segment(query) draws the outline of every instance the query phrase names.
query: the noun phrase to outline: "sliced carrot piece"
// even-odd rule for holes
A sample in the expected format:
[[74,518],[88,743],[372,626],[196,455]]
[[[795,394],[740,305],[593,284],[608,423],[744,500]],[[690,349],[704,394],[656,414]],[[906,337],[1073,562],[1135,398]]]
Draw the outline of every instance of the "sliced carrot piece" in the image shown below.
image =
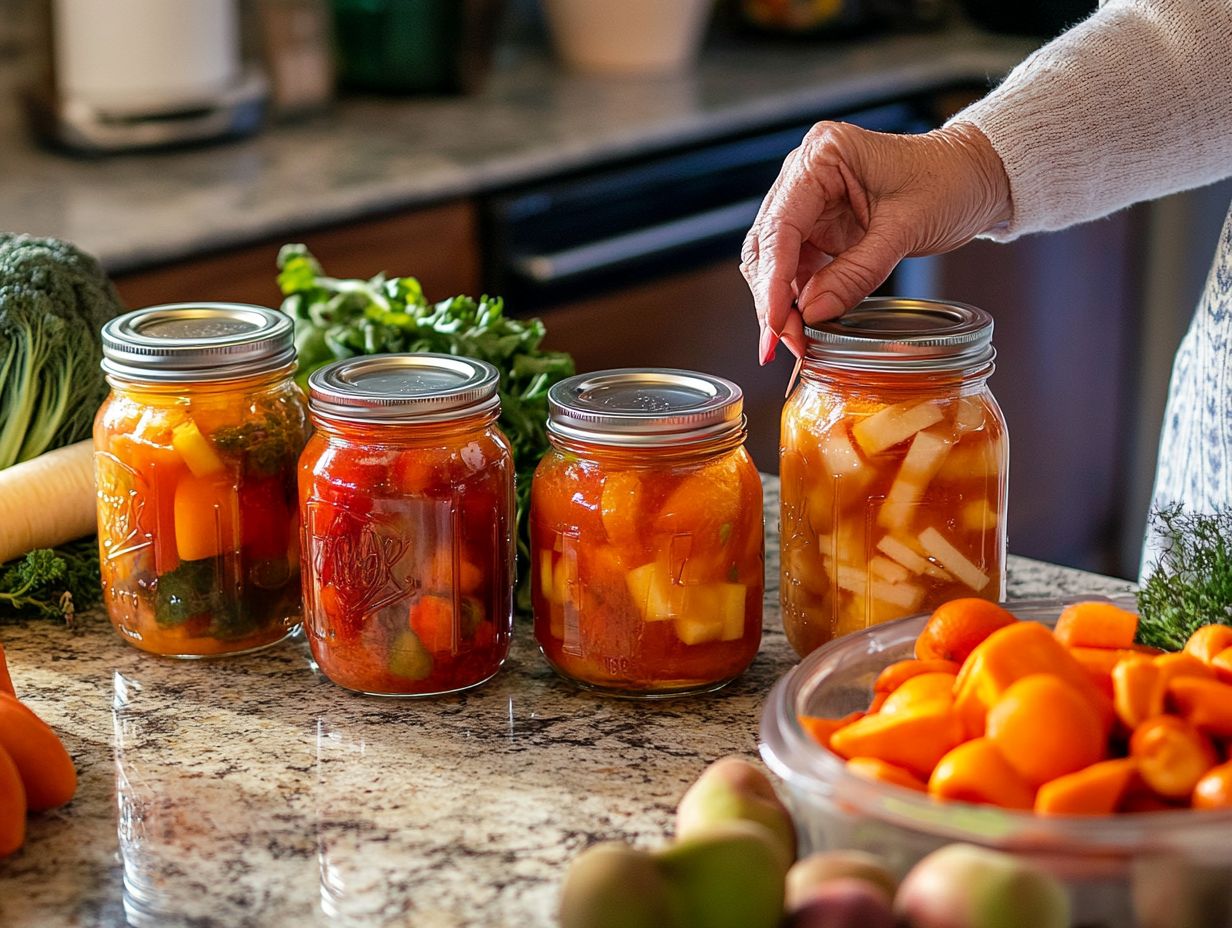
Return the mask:
[[1148,719],[1163,713],[1166,690],[1163,684],[1163,672],[1150,656],[1135,654],[1118,662],[1112,671],[1114,705],[1119,719],[1131,731]]
[[921,660],[947,660],[962,664],[976,647],[994,632],[1018,621],[1013,615],[997,604],[979,598],[961,598],[946,602],[934,611],[915,642],[915,657]]
[[1068,682],[1055,675],[1045,673],[1028,676],[1013,683],[990,710],[987,717],[987,737],[1023,779],[1034,787],[1097,762],[1106,755],[1106,735],[1099,718],[1086,697]]
[[1192,804],[1195,809],[1232,809],[1232,760],[1210,769],[1198,782],[1192,794]]
[[1209,665],[1215,672],[1219,680],[1224,683],[1232,684],[1232,645],[1217,654],[1211,660]]
[[1202,777],[1217,764],[1217,756],[1209,738],[1188,722],[1173,716],[1159,716],[1143,723],[1136,728],[1130,740],[1130,756],[1137,762],[1139,774],[1148,786],[1161,797],[1180,800],[1188,798]]
[[1118,661],[1131,656],[1146,656],[1133,649],[1115,649],[1072,647],[1068,651],[1084,669],[1099,689],[1111,699],[1114,693],[1112,673]]
[[986,713],[1015,681],[1040,672],[1055,675],[1069,683],[1090,700],[1106,731],[1110,731],[1115,715],[1112,701],[1103,693],[1077,661],[1045,625],[1034,622],[1017,622],[993,633],[975,649],[964,663],[957,679],[955,707],[972,737],[984,734]]
[[1100,762],[1050,781],[1041,786],[1036,796],[1034,808],[1037,813],[1047,815],[1107,815],[1116,812],[1123,800],[1136,774],[1137,762],[1130,758],[1119,758]]
[[945,711],[952,707],[954,699],[953,692],[956,675],[951,673],[928,673],[912,677],[891,693],[884,695],[884,700],[880,708],[882,714],[891,714],[913,711]]
[[1168,700],[1185,720],[1205,733],[1222,738],[1232,738],[1232,686],[1215,681],[1190,677],[1180,677],[1171,681],[1168,687]]
[[856,757],[847,761],[847,769],[859,776],[876,781],[890,784],[921,792],[927,791],[927,783],[906,769],[873,757]]
[[25,790],[27,807],[32,811],[40,811],[63,805],[71,800],[76,790],[77,776],[72,760],[57,735],[29,709],[9,695],[0,695],[0,746],[13,761],[20,773]]
[[15,763],[5,750],[0,746],[0,858],[10,855],[21,847],[25,839],[27,804],[24,786],[20,773]]
[[1109,603],[1089,601],[1071,604],[1063,609],[1056,624],[1054,632],[1058,641],[1069,647],[1094,647],[1116,649],[1129,648],[1133,645],[1138,625],[1138,615]]
[[939,799],[994,805],[1006,808],[1028,810],[1032,808],[1035,791],[1014,769],[995,745],[988,738],[977,738],[957,746],[939,760],[928,782],[928,793]]
[[841,728],[863,717],[865,713],[857,711],[839,719],[835,719],[804,715],[798,715],[797,720],[806,733],[821,746],[828,749],[832,735]]
[[874,684],[874,693],[891,693],[910,678],[927,673],[945,673],[958,674],[961,664],[948,660],[932,660],[906,659],[888,665],[878,676]]
[[830,738],[830,749],[846,759],[859,756],[876,758],[907,769],[921,778],[927,778],[940,758],[964,739],[963,725],[952,711],[930,713],[908,712],[891,715],[882,714],[867,716],[836,731]]
[[1201,627],[1191,634],[1184,647],[1183,651],[1196,657],[1205,663],[1210,663],[1216,655],[1225,650],[1232,647],[1232,626],[1221,624],[1210,624]]

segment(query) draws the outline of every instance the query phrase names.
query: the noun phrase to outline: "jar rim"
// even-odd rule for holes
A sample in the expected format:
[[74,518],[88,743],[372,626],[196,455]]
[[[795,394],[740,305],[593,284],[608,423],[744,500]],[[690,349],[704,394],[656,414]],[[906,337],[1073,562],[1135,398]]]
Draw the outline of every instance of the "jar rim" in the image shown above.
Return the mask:
[[483,412],[499,410],[499,373],[493,365],[477,359],[440,353],[420,352],[367,355],[340,360],[314,371],[308,379],[309,408],[312,415],[347,422],[381,424],[404,424],[448,421]]
[[620,447],[675,447],[720,441],[742,434],[746,428],[741,387],[729,380],[715,375],[673,368],[619,368],[572,376],[553,385],[549,392],[548,435],[593,444]]
[[108,321],[101,330],[103,373],[123,380],[166,384],[243,379],[290,365],[296,360],[293,322],[287,314],[262,306],[235,303],[195,302],[152,306],[126,313]]
[[843,315],[804,329],[808,341],[807,358],[820,364],[854,370],[935,372],[977,369],[991,364],[996,356],[992,344],[993,320],[989,312],[961,302],[897,297],[869,297]]

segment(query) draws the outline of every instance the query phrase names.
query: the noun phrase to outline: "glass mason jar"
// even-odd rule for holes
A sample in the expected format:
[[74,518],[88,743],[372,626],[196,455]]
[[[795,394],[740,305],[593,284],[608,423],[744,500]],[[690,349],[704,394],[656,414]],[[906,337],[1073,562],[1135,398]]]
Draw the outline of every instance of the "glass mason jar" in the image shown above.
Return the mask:
[[973,596],[998,601],[1005,595],[1005,576],[1008,439],[1004,418],[986,382],[993,371],[992,318],[982,310],[961,304],[893,298],[871,298],[843,316],[807,330],[808,348],[799,383],[783,409],[781,440],[781,602],[785,632],[802,657],[829,639],[884,621],[933,608],[953,598]]
[[103,367],[112,390],[96,416],[94,434],[101,574],[104,602],[115,629],[132,645],[157,654],[187,658],[245,652],[277,642],[299,625],[301,612],[295,466],[308,432],[304,396],[292,380],[295,364],[292,322],[285,314],[260,307],[228,304],[187,304],[143,309],[113,319],[103,327]]
[[684,371],[648,369],[607,371],[570,378],[551,387],[548,430],[551,446],[535,473],[531,505],[532,590],[536,638],[546,659],[559,673],[587,687],[629,695],[664,695],[718,688],[741,673],[754,658],[760,643],[764,584],[764,536],[760,477],[744,445],[746,430],[740,387],[722,378]]
[[514,469],[510,444],[496,423],[500,410],[497,369],[486,363],[461,357],[424,353],[366,356],[340,361],[314,372],[309,379],[310,413],[316,430],[301,458],[299,474],[301,516],[303,527],[305,625],[313,656],[324,675],[345,688],[374,695],[419,696],[442,694],[476,686],[495,674],[508,655],[512,634],[515,539]]

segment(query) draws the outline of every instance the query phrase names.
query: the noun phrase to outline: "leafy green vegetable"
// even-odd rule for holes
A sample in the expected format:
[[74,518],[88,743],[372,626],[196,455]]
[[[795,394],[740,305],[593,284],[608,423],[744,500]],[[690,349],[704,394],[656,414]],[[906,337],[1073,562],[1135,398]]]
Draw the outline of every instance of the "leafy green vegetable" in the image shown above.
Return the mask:
[[369,280],[343,280],[325,277],[319,264],[302,244],[285,245],[278,256],[278,281],[285,298],[281,308],[295,319],[301,386],[312,371],[335,360],[359,355],[387,352],[438,352],[480,359],[493,364],[500,373],[501,427],[511,443],[517,476],[518,544],[520,565],[519,608],[529,608],[529,545],[528,516],[530,485],[534,470],[548,446],[546,429],[549,387],[576,371],[567,353],[545,351],[540,347],[546,330],[538,319],[519,320],[506,317],[501,298],[459,296],[429,304],[415,278],[386,278],[382,273]]
[[1213,514],[1191,513],[1178,506],[1172,506],[1152,513],[1152,528],[1164,542],[1154,569],[1137,593],[1140,618],[1138,638],[1142,643],[1168,650],[1180,650],[1194,630],[1206,624],[1219,623],[1232,625],[1232,507],[1222,509]]
[[50,618],[62,618],[71,624],[77,610],[90,607],[100,599],[100,577],[96,539],[89,538],[73,542],[58,549],[40,549],[30,552],[22,559],[10,562],[0,574],[0,615],[33,615]]
[[211,435],[212,444],[223,454],[240,460],[246,475],[260,478],[279,475],[296,460],[305,443],[306,425],[301,416],[280,402],[264,405],[259,416],[248,420],[239,425],[219,428]]
[[100,369],[102,324],[122,309],[117,293],[95,260],[66,242],[0,233],[0,469],[34,457],[45,451],[90,437],[93,417],[108,389]]

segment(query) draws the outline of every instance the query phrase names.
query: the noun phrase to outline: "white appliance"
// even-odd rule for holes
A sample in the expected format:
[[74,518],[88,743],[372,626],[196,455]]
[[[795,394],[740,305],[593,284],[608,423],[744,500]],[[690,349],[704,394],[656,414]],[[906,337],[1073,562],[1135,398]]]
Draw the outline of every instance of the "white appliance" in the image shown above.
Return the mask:
[[254,131],[261,123],[266,92],[264,77],[243,64],[238,0],[53,0],[51,10],[49,86],[41,87],[33,99],[37,127],[55,141],[77,149],[105,151],[183,143]]

